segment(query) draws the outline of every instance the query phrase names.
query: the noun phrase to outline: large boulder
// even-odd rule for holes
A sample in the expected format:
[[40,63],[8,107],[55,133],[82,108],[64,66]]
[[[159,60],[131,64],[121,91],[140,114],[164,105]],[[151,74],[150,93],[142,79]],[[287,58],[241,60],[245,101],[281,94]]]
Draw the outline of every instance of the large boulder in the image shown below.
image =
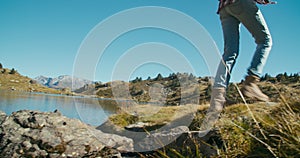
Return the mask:
[[220,135],[217,129],[212,130],[208,132],[198,131],[190,131],[188,127],[183,125],[181,121],[173,122],[173,124],[157,125],[149,123],[144,123],[140,122],[126,126],[125,128],[118,127],[118,126],[113,124],[110,120],[101,125],[96,128],[99,130],[112,133],[130,138],[134,141],[134,152],[124,154],[125,156],[130,155],[134,157],[138,157],[142,154],[146,157],[152,157],[149,155],[155,155],[157,149],[165,151],[168,156],[169,149],[174,150],[180,153],[184,153],[189,149],[191,153],[190,157],[198,157],[197,151],[204,157],[209,157],[216,156],[218,149],[222,148],[223,143]]
[[98,156],[103,157],[121,157],[120,151],[133,151],[133,143],[132,139],[112,134],[104,133],[94,127],[87,125],[76,119],[71,119],[64,116],[58,111],[52,112],[43,112],[26,110],[22,110],[11,114],[10,116],[6,116],[3,112],[0,112],[0,157],[94,157]]

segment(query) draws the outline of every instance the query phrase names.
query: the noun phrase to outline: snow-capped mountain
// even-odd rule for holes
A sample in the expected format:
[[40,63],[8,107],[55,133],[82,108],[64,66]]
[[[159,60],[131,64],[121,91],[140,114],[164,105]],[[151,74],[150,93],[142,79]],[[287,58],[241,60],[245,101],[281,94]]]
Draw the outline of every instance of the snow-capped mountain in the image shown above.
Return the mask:
[[39,76],[33,79],[35,80],[39,83],[43,85],[48,86],[47,84],[50,83],[50,82],[52,78],[50,78],[43,76]]
[[54,78],[42,76],[39,76],[35,78],[36,81],[41,84],[51,88],[61,89],[64,88],[70,88],[71,90],[75,90],[80,88],[87,84],[92,84],[93,82],[89,80],[78,78],[67,75],[64,75]]

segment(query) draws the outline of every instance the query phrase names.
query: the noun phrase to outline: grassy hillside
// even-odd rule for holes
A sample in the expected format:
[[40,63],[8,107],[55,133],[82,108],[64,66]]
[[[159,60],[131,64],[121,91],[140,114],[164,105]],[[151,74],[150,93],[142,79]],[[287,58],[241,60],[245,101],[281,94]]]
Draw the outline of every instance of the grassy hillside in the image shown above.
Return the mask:
[[[89,95],[96,95],[102,98],[111,98],[115,96],[114,91],[118,95],[127,97],[141,103],[148,102],[162,102],[168,105],[190,104],[194,104],[198,102],[204,104],[208,102],[210,91],[210,81],[208,77],[198,78],[190,74],[178,74],[171,74],[167,77],[163,77],[159,74],[156,78],[144,80],[137,78],[129,82],[120,81],[116,81],[105,83],[96,83],[92,85],[87,85],[84,87],[75,91],[75,92],[84,94]],[[186,97],[183,99],[187,102],[180,102],[183,101],[182,96]],[[194,100],[200,96],[199,100]]]
[[[241,87],[242,83],[231,84],[228,89],[227,99],[232,101],[231,105],[226,105],[218,121],[215,125],[216,133],[210,137],[206,143],[210,145],[218,151],[216,157],[300,157],[300,81],[298,75],[291,75],[287,76],[283,79],[278,76],[264,79],[259,83],[259,87],[269,96],[274,103],[270,104],[247,99],[248,104],[244,104],[236,88]],[[203,119],[205,115],[205,111],[209,105],[208,102],[204,103],[200,103],[200,105],[190,104],[183,106],[162,106],[160,107],[148,105],[141,105],[122,110],[117,114],[113,115],[108,119],[114,124],[122,128],[130,124],[141,122],[149,124],[153,127],[160,127],[176,119],[180,119],[190,115],[194,116],[193,122],[189,125],[189,129],[193,131],[198,131]],[[186,144],[181,147],[169,145],[162,149],[147,153],[139,153],[141,157],[163,157],[167,158],[180,157],[202,157],[200,152],[201,148],[196,139],[193,144]],[[135,86],[143,89],[145,84],[156,82],[167,85],[173,82],[165,78],[160,80],[138,81],[130,82],[131,86]],[[198,78],[199,88],[206,96],[204,98],[210,99],[209,93],[210,86],[206,80]],[[108,84],[106,90],[110,89]],[[196,109],[193,114],[193,109]],[[133,97],[139,97],[139,95]]]
[[0,70],[0,90],[14,91],[27,92],[39,92],[57,94],[71,94],[69,91],[65,90],[61,91],[61,90],[52,89],[41,85],[39,84],[34,80],[28,77],[24,76],[19,73],[14,69],[11,69],[3,68],[1,69]]
[[[167,77],[163,77],[159,75],[156,78],[143,80],[141,78],[137,78],[129,82],[117,81],[106,83],[96,83],[92,85],[88,85],[75,92],[92,95],[96,95],[103,98],[110,98],[114,97],[113,90],[119,94],[142,103],[151,101],[157,102],[161,102],[167,105],[192,104],[198,103],[201,104],[206,104],[209,102],[211,90],[211,85],[210,78],[206,77],[196,77],[190,74],[171,74]],[[268,75],[262,76],[262,81],[258,83],[263,92],[268,95],[273,102],[280,102],[281,97],[279,95],[280,92],[285,98],[289,98],[300,101],[300,78],[298,74],[293,74],[289,75],[285,74],[280,74],[275,77],[272,77]],[[230,84],[227,91],[227,96],[228,104],[244,103],[236,87],[241,88],[242,82],[240,83]],[[246,98],[248,103],[254,103],[255,101]],[[125,86],[129,91],[124,90]],[[159,90],[155,92],[155,87]],[[152,97],[150,95],[149,91],[151,91]],[[115,88],[111,88],[113,84]]]
[[[207,143],[214,147],[218,152],[214,157],[292,157],[300,157],[300,102],[296,102],[289,100],[280,102],[279,104],[270,106],[265,103],[259,103],[249,104],[248,107],[244,104],[237,104],[225,107],[218,122],[215,124],[216,134],[212,135]],[[194,119],[189,126],[190,130],[195,131],[199,130],[199,128],[205,115],[205,110],[208,106],[191,105],[183,106],[169,106],[161,107],[159,110],[153,109],[148,105],[142,105],[133,110],[138,114],[138,118],[124,111],[110,117],[110,121],[121,128],[138,122],[150,123],[153,128],[155,126],[160,127],[173,120],[183,118],[187,115],[194,115]],[[188,144],[184,145],[180,148],[170,145],[158,150],[148,153],[140,153],[140,157],[150,157],[157,158],[162,157],[169,158],[178,157],[182,158],[187,157],[201,157],[201,148],[200,143],[194,140],[194,144]],[[193,114],[191,113],[191,109],[198,107],[198,111]],[[149,111],[155,111],[155,113],[149,115]],[[219,146],[214,146],[216,142]]]

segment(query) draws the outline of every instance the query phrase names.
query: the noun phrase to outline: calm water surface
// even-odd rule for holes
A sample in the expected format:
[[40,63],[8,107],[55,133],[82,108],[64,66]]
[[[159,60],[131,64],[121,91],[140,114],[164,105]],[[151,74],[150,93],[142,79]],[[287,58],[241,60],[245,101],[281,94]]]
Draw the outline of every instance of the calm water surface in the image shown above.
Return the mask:
[[50,94],[32,93],[4,92],[0,90],[0,110],[4,112],[9,115],[13,112],[20,110],[37,110],[45,112],[51,112],[57,109],[65,116],[71,118],[75,118],[79,119],[84,122],[92,125],[97,126],[101,124],[107,120],[108,116],[116,112],[117,107],[115,103],[111,100],[105,99],[92,98],[82,97],[66,96]]

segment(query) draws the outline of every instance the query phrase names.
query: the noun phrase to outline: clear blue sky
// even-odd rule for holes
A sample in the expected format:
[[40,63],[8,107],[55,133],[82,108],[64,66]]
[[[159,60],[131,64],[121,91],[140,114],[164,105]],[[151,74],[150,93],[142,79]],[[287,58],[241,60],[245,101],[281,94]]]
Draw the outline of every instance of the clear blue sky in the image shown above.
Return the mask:
[[[181,0],[124,0],[120,1],[112,0],[74,0],[70,1],[66,0],[0,0],[0,61],[4,67],[15,68],[22,74],[33,78],[39,75],[43,75],[51,77],[55,77],[59,75],[72,75],[74,62],[76,55],[81,43],[92,29],[99,23],[105,19],[123,10],[137,7],[148,6],[160,6],[175,9],[192,17],[204,26],[215,41],[219,49],[223,50],[223,45],[222,32],[218,15],[216,13],[218,2],[217,0],[191,0],[187,1]],[[299,50],[300,34],[300,1],[292,0],[294,1],[279,0],[277,5],[259,6],[263,13],[268,24],[273,37],[274,45],[263,73],[274,75],[284,72],[293,73],[300,72],[300,54]],[[95,80],[106,81],[110,81],[110,72],[113,70],[114,64],[127,49],[136,45],[146,42],[152,42],[165,43],[181,51],[196,68],[196,75],[201,76],[212,75],[208,73],[202,60],[188,43],[179,37],[169,32],[156,29],[151,29],[146,29],[134,31],[122,36],[112,44],[103,56],[96,69]],[[252,38],[248,32],[242,26],[241,43],[241,52],[233,71],[232,81],[240,81],[243,77],[250,62],[255,46]],[[163,66],[147,64],[137,69],[132,75],[132,77],[141,76],[145,79],[148,76],[155,77],[157,73],[161,73],[165,76],[172,72]],[[120,22],[120,26],[127,21]]]

